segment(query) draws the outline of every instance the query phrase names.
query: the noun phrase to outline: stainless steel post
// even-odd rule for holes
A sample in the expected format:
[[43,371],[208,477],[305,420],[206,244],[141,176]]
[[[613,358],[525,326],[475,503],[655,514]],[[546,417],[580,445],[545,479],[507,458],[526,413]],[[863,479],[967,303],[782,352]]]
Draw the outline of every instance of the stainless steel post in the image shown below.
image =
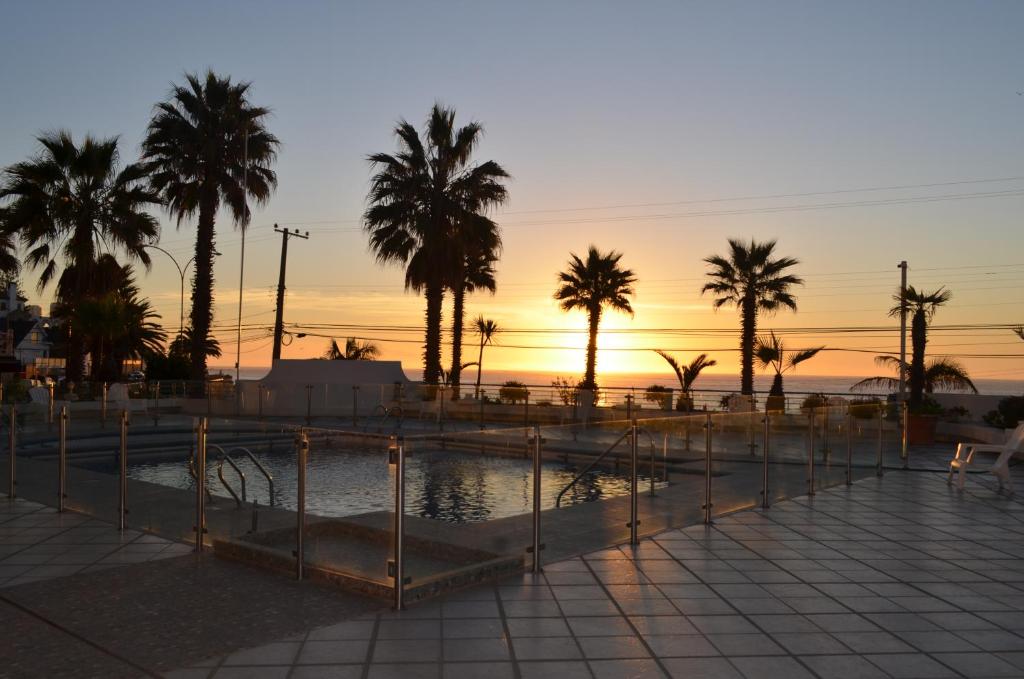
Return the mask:
[[807,481],[808,487],[807,496],[815,496],[815,459],[814,461],[815,444],[816,408],[810,407],[808,434],[809,432],[808,457],[808,474]]
[[404,610],[404,587],[405,583],[404,568],[404,522],[405,500],[405,476],[404,439],[399,437],[396,442],[393,460],[395,467],[395,499],[393,537],[393,553],[392,571],[394,586],[394,610]]
[[709,411],[705,417],[705,502],[703,507],[704,511],[704,524],[711,524],[712,508],[711,492],[712,480],[712,416]]
[[632,416],[633,394],[626,394],[625,396],[627,420],[632,420]]
[[880,404],[878,411],[878,432],[876,470],[876,475],[881,478],[884,475],[883,460],[883,448],[884,426],[884,404]]
[[59,413],[58,428],[58,500],[57,512],[65,512],[66,488],[67,458],[66,432],[68,416],[66,406],[62,406]]
[[54,417],[55,413],[54,408],[54,384],[51,382],[47,383],[48,397],[48,424],[52,425],[54,421]]
[[903,464],[903,469],[909,469],[909,452],[908,448],[909,422],[909,404],[906,400],[901,403],[901,457]]
[[762,490],[762,501],[761,506],[764,510],[770,508],[769,475],[770,435],[770,413],[766,408],[764,417],[763,450]]
[[353,385],[352,390],[352,423],[354,428],[358,426],[358,399],[359,385]]
[[533,468],[532,547],[532,572],[538,575],[541,571],[541,494],[542,472],[541,466],[542,448],[542,443],[540,427],[535,425],[534,430],[533,463]]
[[638,468],[639,464],[638,453],[638,427],[635,419],[631,422],[630,444],[631,458],[630,481],[630,545],[636,545],[639,543],[638,536],[639,516],[638,518]]
[[300,429],[297,440],[297,509],[296,513],[297,517],[296,548],[296,574],[297,580],[302,580],[304,575],[304,543],[305,521],[307,467],[309,447],[309,439],[307,433]]
[[14,499],[16,496],[16,454],[17,422],[16,405],[12,402],[9,412],[10,417],[8,442],[9,444],[9,487],[8,491],[9,499]]
[[852,485],[852,436],[853,418],[851,406],[847,405],[846,424],[846,451],[847,455],[846,484],[848,486]]
[[650,496],[654,497],[656,494],[656,452],[652,437],[648,433],[650,445]]
[[196,506],[195,529],[195,552],[203,552],[206,529],[205,497],[206,483],[206,464],[208,420],[205,416],[197,419],[196,434]]
[[118,498],[119,528],[122,532],[126,528],[127,500],[127,433],[129,421],[129,411],[125,409],[121,411],[120,426],[119,469],[119,494]]
[[830,460],[830,439],[829,434],[830,416],[829,401],[827,395],[824,399],[824,416],[822,425],[823,429],[822,435],[823,437],[823,460],[827,465]]
[[663,476],[662,481],[668,484],[669,478],[668,455],[668,446],[669,434],[666,432],[663,436]]
[[530,396],[528,388],[525,392],[524,407],[524,427],[529,427],[529,404]]
[[478,396],[479,398],[479,427],[481,430],[485,429],[484,420],[484,411],[486,395],[486,391],[481,389]]
[[104,382],[101,387],[101,421],[104,427],[105,426],[107,417],[108,399],[108,384]]

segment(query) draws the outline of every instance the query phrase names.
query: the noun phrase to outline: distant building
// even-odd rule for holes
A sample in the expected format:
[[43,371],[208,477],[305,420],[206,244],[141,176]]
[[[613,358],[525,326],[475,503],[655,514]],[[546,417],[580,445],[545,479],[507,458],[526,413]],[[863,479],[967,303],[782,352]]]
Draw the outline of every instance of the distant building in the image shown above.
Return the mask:
[[21,295],[16,283],[10,282],[0,296],[0,372],[34,373],[37,363],[52,368],[51,350],[53,346],[50,319],[42,316],[40,305],[27,305],[27,299]]

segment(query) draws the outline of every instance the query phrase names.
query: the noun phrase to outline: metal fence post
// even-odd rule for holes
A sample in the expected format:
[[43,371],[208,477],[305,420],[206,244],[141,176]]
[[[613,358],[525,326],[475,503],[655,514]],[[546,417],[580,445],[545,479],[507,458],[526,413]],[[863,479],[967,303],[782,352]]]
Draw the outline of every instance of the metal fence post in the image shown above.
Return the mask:
[[54,384],[51,382],[47,383],[48,397],[48,424],[51,425],[54,423]]
[[636,420],[634,418],[631,423],[630,444],[631,459],[630,480],[630,520],[629,524],[630,532],[630,545],[636,545],[639,543],[638,536],[639,519],[638,514],[638,468],[639,464],[638,453],[638,428]]
[[901,457],[903,464],[903,470],[909,469],[909,451],[908,447],[909,423],[909,403],[905,400],[902,401],[901,424]]
[[808,487],[807,496],[815,496],[815,459],[814,461],[815,443],[816,409],[811,406],[809,416],[809,424],[808,431],[809,435],[808,454],[808,474],[807,481]]
[[853,418],[851,406],[847,405],[846,422],[846,451],[847,455],[846,484],[848,486],[852,485],[853,480],[852,473],[852,438]]
[[10,419],[8,436],[9,450],[9,486],[8,493],[9,499],[13,500],[16,496],[16,452],[17,424],[16,405],[12,402],[9,412]]
[[129,421],[129,411],[125,409],[121,411],[120,426],[119,469],[119,498],[118,502],[119,524],[119,528],[122,532],[126,527],[127,501],[127,432]]
[[542,443],[540,427],[535,425],[534,430],[533,463],[533,490],[532,543],[531,549],[533,558],[532,565],[532,572],[538,575],[541,571],[541,558],[540,553],[543,548],[541,544],[541,494],[542,472],[541,464],[542,450]]
[[154,416],[154,426],[158,425],[159,421],[160,395],[160,390],[161,386],[159,381],[156,381],[155,386],[155,393]]
[[195,535],[195,552],[203,552],[206,529],[205,497],[206,483],[206,464],[208,420],[205,416],[197,419],[196,436],[196,500]]
[[876,475],[881,478],[884,475],[883,460],[884,414],[884,404],[880,404],[878,410],[878,432],[876,470]]
[[711,524],[712,508],[711,490],[712,482],[712,416],[709,411],[705,417],[705,502],[703,507],[704,511],[704,524]]
[[822,435],[823,437],[823,462],[828,464],[830,460],[830,442],[829,431],[830,417],[829,400],[827,396],[823,398],[824,406],[824,416],[822,425],[823,429]]
[[766,408],[764,418],[763,451],[762,490],[762,502],[761,506],[763,510],[770,508],[769,477],[770,434],[770,413]]
[[352,390],[352,424],[354,428],[358,427],[358,401],[359,385],[353,385]]
[[309,441],[308,434],[301,428],[297,439],[297,497],[296,512],[297,520],[296,543],[296,580],[302,580],[304,575],[304,543],[305,521],[307,466],[309,447]]
[[104,427],[107,419],[108,397],[108,391],[109,385],[104,381],[101,386],[101,422]]
[[486,395],[486,390],[480,390],[478,395],[479,401],[479,427],[481,430],[485,429],[484,418],[484,411]]
[[404,587],[405,583],[404,568],[404,522],[405,500],[405,471],[404,438],[398,437],[391,454],[392,462],[395,466],[395,500],[393,534],[393,561],[389,564],[394,586],[394,610],[404,610]]
[[648,436],[650,444],[650,496],[652,497],[656,496],[656,453],[653,438],[648,432]]
[[59,413],[58,428],[58,501],[57,512],[65,512],[67,464],[67,454],[66,433],[68,416],[66,406],[62,406]]

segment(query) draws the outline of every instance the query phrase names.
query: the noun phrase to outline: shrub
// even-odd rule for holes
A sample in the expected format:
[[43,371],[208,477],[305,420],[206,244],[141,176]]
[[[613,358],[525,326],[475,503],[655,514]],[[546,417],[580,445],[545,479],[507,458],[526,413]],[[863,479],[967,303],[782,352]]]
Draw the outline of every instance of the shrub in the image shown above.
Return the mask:
[[998,410],[991,411],[983,417],[984,422],[989,425],[1004,428],[1015,428],[1024,418],[1024,396],[1012,396],[1004,399],[998,404]]
[[878,408],[881,406],[882,402],[880,398],[864,398],[860,399],[854,399],[849,402],[849,408],[852,415],[860,419],[871,419],[877,417]]
[[499,388],[499,401],[515,405],[519,402],[525,402],[528,397],[528,389],[524,383],[514,380],[508,380]]
[[819,408],[824,407],[826,403],[826,397],[822,394],[810,394],[803,399],[801,406],[802,410],[813,408]]
[[651,385],[646,390],[644,394],[644,401],[654,403],[660,408],[667,410],[671,408],[673,390],[667,387],[660,385]]

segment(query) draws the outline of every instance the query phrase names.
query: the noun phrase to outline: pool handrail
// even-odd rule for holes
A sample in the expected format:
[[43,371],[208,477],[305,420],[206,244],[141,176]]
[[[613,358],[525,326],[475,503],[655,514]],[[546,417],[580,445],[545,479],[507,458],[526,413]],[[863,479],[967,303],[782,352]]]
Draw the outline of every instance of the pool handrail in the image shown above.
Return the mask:
[[580,480],[587,474],[620,444],[624,440],[629,436],[632,430],[631,428],[627,428],[615,442],[606,450],[589,464],[558,493],[555,504],[556,508],[559,508],[563,496],[569,490]]
[[[236,502],[236,506],[240,508],[247,500],[246,485],[246,476],[231,457],[221,446],[214,444],[208,444],[208,448],[215,448],[220,454],[217,471],[220,480],[222,484]],[[230,485],[224,476],[223,467],[225,460],[234,469],[239,476],[241,481],[241,499]]]
[[268,487],[269,499],[268,506],[274,506],[275,488],[273,476],[267,469],[249,449],[241,446],[237,446],[229,449],[228,454],[238,451],[242,452],[254,465],[258,470],[266,479],[268,483]]

